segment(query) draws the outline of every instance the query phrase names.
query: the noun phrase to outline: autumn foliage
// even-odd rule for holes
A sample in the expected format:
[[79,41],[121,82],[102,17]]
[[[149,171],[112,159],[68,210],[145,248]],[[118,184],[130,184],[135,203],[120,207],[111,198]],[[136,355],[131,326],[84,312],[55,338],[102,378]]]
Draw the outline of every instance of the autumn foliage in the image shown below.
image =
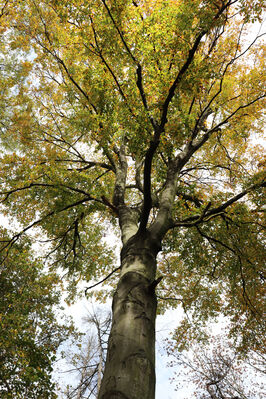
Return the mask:
[[261,1],[223,0],[166,0],[127,1],[123,0],[17,1],[1,1],[0,13],[1,35],[0,83],[1,149],[1,211],[21,223],[9,240],[2,241],[2,251],[11,251],[24,236],[35,230],[39,240],[47,242],[47,257],[49,264],[68,273],[70,299],[74,298],[79,280],[98,282],[104,280],[116,288],[119,267],[115,263],[115,249],[106,242],[106,234],[111,231],[122,239],[122,258],[131,242],[141,236],[154,239],[158,253],[156,279],[149,283],[157,291],[159,311],[181,304],[188,315],[176,329],[175,338],[179,350],[185,349],[195,340],[207,342],[205,327],[209,320],[222,314],[230,320],[228,332],[235,340],[239,351],[260,350],[262,343],[263,273],[263,190],[265,183],[262,143],[265,96],[265,74]]

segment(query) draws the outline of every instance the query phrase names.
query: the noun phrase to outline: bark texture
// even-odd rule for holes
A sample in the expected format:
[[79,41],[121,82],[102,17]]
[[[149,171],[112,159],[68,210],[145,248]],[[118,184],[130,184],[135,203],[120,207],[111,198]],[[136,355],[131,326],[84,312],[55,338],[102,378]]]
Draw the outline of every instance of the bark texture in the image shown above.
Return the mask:
[[106,363],[104,376],[101,385],[99,399],[155,399],[155,321],[157,304],[155,290],[156,256],[159,250],[159,246],[149,233],[145,232],[134,236],[124,245],[121,254],[122,269],[120,279],[113,300],[113,320],[108,347],[108,355]]

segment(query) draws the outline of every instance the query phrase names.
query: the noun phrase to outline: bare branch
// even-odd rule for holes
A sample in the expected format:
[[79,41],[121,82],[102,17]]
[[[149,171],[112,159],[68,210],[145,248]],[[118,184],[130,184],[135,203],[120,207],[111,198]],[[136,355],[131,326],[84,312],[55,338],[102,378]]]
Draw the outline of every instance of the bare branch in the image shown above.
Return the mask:
[[96,283],[91,286],[87,287],[85,290],[85,297],[86,295],[88,290],[89,290],[101,284],[109,278],[116,272],[122,268],[120,266],[116,268],[104,278],[100,281]]
[[[85,166],[80,168],[71,168],[67,170],[76,171],[82,172],[89,169],[93,167],[100,167],[107,170],[107,171],[111,171],[115,172],[113,165],[110,165],[103,162],[89,161],[84,162],[88,165]],[[68,160],[71,162],[75,162],[75,161]],[[76,162],[80,162],[81,161],[76,161]],[[56,159],[55,161],[57,161]],[[63,162],[62,160],[61,162]]]

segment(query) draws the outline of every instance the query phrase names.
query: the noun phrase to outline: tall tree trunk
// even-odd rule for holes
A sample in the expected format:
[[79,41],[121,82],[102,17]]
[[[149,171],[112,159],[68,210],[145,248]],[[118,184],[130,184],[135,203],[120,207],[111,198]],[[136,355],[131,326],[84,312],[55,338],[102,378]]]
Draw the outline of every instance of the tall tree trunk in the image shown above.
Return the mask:
[[107,358],[99,396],[99,399],[154,399],[155,395],[155,323],[157,302],[155,292],[156,256],[159,250],[159,244],[146,232],[132,237],[123,248],[121,254],[121,261],[122,267],[120,279],[114,296],[112,305],[113,317],[111,332],[109,338]]

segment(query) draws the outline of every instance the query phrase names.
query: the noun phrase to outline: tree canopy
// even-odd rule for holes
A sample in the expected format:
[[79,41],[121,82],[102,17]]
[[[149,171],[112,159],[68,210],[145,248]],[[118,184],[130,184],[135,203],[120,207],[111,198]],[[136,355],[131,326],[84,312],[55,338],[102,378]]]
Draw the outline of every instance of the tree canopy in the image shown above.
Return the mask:
[[65,269],[74,281],[100,281],[110,274],[114,285],[116,280],[115,250],[107,246],[106,235],[110,230],[121,237],[124,248],[135,235],[148,232],[163,251],[158,259],[157,279],[153,286],[158,285],[159,310],[182,303],[187,316],[175,333],[179,349],[185,348],[194,339],[206,339],[203,328],[211,316],[227,315],[230,320],[230,334],[235,337],[240,351],[261,348],[263,295],[263,209],[264,165],[262,147],[257,143],[263,132],[263,112],[265,93],[262,20],[263,2],[235,0],[194,0],[80,1],[35,0],[19,1],[5,0],[0,7],[1,40],[0,83],[1,145],[2,149],[0,174],[2,211],[19,221],[21,228],[14,232],[11,240],[2,242],[2,249],[8,251],[33,229],[49,244],[48,257],[54,266]]
[[[56,398],[55,386],[52,380],[52,365],[56,357],[56,352],[60,344],[69,337],[73,330],[72,324],[65,318],[64,323],[60,324],[57,320],[59,309],[61,293],[58,287],[59,279],[55,272],[44,271],[42,263],[31,255],[29,244],[24,238],[24,242],[13,246],[12,251],[7,257],[1,256],[0,281],[0,323],[1,327],[0,338],[0,390],[2,398]],[[1,230],[1,239],[9,240],[6,233]],[[57,306],[57,313],[54,312]]]

